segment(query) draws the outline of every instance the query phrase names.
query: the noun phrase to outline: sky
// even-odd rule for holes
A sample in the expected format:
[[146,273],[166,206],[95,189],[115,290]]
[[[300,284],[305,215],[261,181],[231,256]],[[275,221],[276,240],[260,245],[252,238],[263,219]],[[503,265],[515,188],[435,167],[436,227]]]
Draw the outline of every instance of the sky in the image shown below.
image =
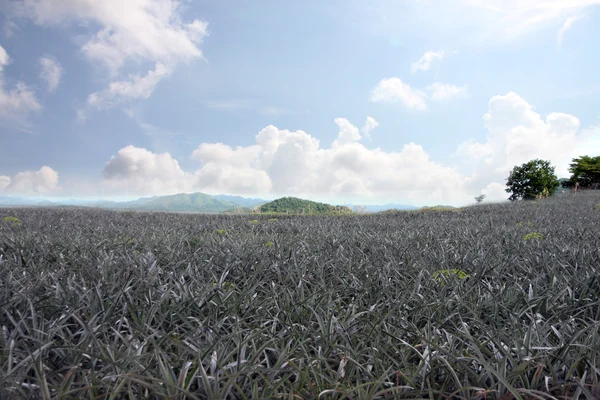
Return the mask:
[[306,0],[302,1],[254,0],[0,0],[0,196],[123,198],[197,192],[271,198],[294,196],[332,203],[372,204],[463,205],[473,203],[475,195],[486,194],[486,201],[506,201],[505,182],[511,168],[535,158],[551,160],[559,177],[569,177],[568,164],[575,156],[600,154],[600,0]]

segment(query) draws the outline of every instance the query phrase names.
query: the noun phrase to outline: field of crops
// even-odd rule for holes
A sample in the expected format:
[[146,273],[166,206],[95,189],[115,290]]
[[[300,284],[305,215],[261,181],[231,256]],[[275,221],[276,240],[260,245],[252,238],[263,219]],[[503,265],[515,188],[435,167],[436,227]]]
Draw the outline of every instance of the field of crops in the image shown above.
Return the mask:
[[199,399],[326,398],[531,399],[600,398],[600,195],[595,193],[561,195],[542,201],[470,207],[456,211],[402,212],[367,216],[295,217],[178,214],[70,209],[0,209],[0,398],[98,398]]

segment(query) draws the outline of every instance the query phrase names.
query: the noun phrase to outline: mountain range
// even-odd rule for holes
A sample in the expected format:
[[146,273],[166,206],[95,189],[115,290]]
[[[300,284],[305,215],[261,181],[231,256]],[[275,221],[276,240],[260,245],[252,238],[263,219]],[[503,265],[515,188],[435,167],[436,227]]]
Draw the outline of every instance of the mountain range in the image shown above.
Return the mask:
[[[225,195],[211,195],[198,193],[148,197],[140,198],[136,200],[126,201],[73,199],[50,200],[42,198],[18,197],[0,197],[0,207],[16,206],[41,207],[64,206],[73,206],[116,209],[181,212],[196,212],[211,213],[232,212],[238,210],[248,212],[270,202],[259,198],[247,198],[239,196]],[[348,204],[343,205],[353,210],[357,207],[368,213],[380,212],[393,209],[404,210],[414,210],[420,208],[415,206],[399,204],[371,205],[359,206]]]

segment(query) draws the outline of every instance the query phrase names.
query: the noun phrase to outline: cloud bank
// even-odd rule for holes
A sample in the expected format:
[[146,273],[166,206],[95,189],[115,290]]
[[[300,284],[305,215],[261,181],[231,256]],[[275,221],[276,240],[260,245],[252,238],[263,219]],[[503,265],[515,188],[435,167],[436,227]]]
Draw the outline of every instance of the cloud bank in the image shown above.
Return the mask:
[[[472,139],[458,145],[455,152],[456,165],[446,165],[431,159],[425,148],[414,142],[407,143],[398,152],[387,152],[379,148],[369,148],[362,143],[365,133],[375,128],[377,122],[369,116],[362,131],[345,118],[336,118],[334,122],[338,128],[338,136],[329,146],[324,145],[315,137],[304,131],[290,131],[270,125],[258,132],[253,145],[233,147],[222,143],[202,143],[192,152],[192,157],[201,164],[194,172],[184,172],[169,154],[153,154],[147,150],[130,147],[121,150],[106,166],[104,172],[105,179],[113,185],[138,189],[141,194],[156,194],[156,189],[173,193],[183,190],[253,195],[290,195],[326,199],[360,200],[364,202],[407,201],[417,204],[468,204],[477,194],[486,193],[488,200],[498,201],[506,199],[505,180],[512,167],[538,157],[550,160],[557,168],[558,176],[568,176],[568,162],[583,149],[600,151],[600,135],[598,130],[582,130],[578,119],[574,116],[562,113],[551,113],[544,118],[525,100],[512,92],[494,97],[489,101],[489,109],[482,119],[488,134],[483,141]],[[459,172],[458,166],[469,169],[467,173]]]
[[[361,130],[346,118],[334,118],[338,133],[329,146],[303,130],[292,131],[269,125],[256,133],[253,145],[233,147],[223,143],[202,143],[190,153],[197,166],[194,170],[185,171],[170,153],[155,153],[143,148],[128,146],[121,149],[107,161],[103,169],[101,182],[93,187],[97,191],[85,195],[126,195],[133,196],[160,195],[199,191],[214,194],[220,193],[273,197],[289,195],[333,202],[378,203],[401,201],[418,205],[441,204],[464,205],[472,202],[474,196],[485,193],[490,201],[506,201],[505,180],[512,167],[536,158],[550,159],[560,177],[569,176],[568,165],[572,158],[584,154],[600,152],[600,128],[582,128],[576,116],[557,112],[542,116],[524,99],[514,92],[490,98],[483,122],[487,134],[482,140],[471,139],[457,145],[452,164],[434,161],[424,147],[415,142],[409,142],[398,151],[385,151],[380,148],[369,148],[363,142],[368,133],[381,128],[374,118],[368,116]],[[0,175],[0,192],[5,193],[59,193],[58,173],[47,166],[37,171],[24,171],[12,177]]]

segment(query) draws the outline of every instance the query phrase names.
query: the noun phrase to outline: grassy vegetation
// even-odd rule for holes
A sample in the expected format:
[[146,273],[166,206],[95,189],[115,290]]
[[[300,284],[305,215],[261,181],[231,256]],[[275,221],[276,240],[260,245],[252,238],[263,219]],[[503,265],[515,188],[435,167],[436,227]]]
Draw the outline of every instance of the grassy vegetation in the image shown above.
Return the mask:
[[[254,217],[231,215],[198,215],[122,212],[82,209],[0,209],[0,398],[132,398],[162,399],[289,398],[366,399],[374,398],[483,399],[545,399],[600,398],[600,271],[598,193],[583,193],[534,202],[477,206],[454,212],[413,212],[343,217],[305,216]],[[18,217],[19,225],[3,218]]]
[[426,212],[447,211],[458,211],[459,209],[455,207],[451,206],[443,205],[438,205],[429,207],[426,206],[421,208],[416,211],[422,212]]

